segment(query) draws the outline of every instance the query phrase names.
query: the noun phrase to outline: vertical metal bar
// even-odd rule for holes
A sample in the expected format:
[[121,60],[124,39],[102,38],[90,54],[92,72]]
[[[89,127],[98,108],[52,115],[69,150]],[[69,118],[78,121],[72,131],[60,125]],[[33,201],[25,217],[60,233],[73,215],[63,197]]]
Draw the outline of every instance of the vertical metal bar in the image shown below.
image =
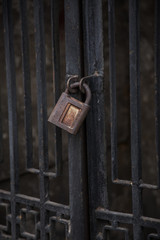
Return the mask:
[[139,0],[130,0],[129,3],[129,43],[130,65],[130,105],[131,113],[130,111],[131,117],[131,151],[132,173],[132,203],[134,222],[133,226],[134,240],[142,240],[142,233],[140,224],[139,219],[142,213],[142,207],[141,190],[139,187],[139,182],[141,178],[141,159],[140,136],[140,108],[139,103],[140,99],[140,83],[139,60]]
[[115,54],[115,1],[113,0],[108,0],[108,15],[109,19],[108,23],[109,33],[109,60],[110,66],[109,71],[110,77],[109,75],[110,81],[110,89],[111,109],[111,153],[112,171],[112,181],[113,181],[118,178],[118,171],[117,152],[117,113],[116,94],[116,73]]
[[156,3],[155,6],[155,27],[155,88],[156,106],[155,122],[156,126],[156,147],[157,155],[156,153],[157,162],[158,168],[157,166],[158,172],[158,186],[160,189],[160,91],[159,93],[160,87],[160,70],[159,66],[160,60],[160,11],[160,2],[157,0],[154,2]]
[[108,201],[106,181],[106,155],[105,122],[104,99],[103,64],[103,35],[102,31],[103,27],[102,20],[102,0],[83,0],[84,32],[84,49],[85,75],[90,75],[95,74],[95,77],[89,79],[88,82],[91,89],[92,95],[91,104],[91,108],[87,116],[87,123],[86,127],[87,135],[87,146],[88,168],[89,197],[90,221],[90,239],[96,239],[97,224],[96,223],[95,209],[99,207],[108,207]]
[[43,5],[43,1],[41,0],[34,0],[34,6],[35,28],[35,35],[36,57],[36,69],[37,89],[37,93],[38,99],[37,97],[38,105],[38,124],[39,146],[39,166],[40,174],[39,172],[40,182],[40,214],[41,232],[40,239],[46,239],[45,225],[46,225],[46,217],[47,212],[45,211],[44,204],[47,201],[48,197],[48,178],[44,176],[44,172],[48,170],[48,142],[47,115],[47,110],[46,91],[46,87],[45,64],[45,52],[44,29],[44,20]]
[[1,102],[1,88],[0,90],[0,164],[3,160],[3,134],[2,121],[2,117]]
[[[51,15],[52,35],[52,52],[53,64],[54,74],[53,72],[54,78],[55,98],[55,102],[57,102],[60,95],[60,57],[59,38],[59,3],[60,2],[51,0]],[[55,162],[56,174],[58,175],[60,174],[62,158],[62,149],[61,151],[62,146],[62,142],[61,129],[56,127],[55,128],[55,135],[54,133],[55,141]]]
[[[70,216],[71,226],[70,239],[83,240],[88,240],[88,217],[87,206],[88,200],[87,196],[86,165],[86,161],[85,140],[83,128],[82,127],[76,136],[70,135],[69,136],[68,150],[69,156],[69,176],[70,198]],[[82,71],[81,64],[82,59],[81,56],[81,27],[80,18],[81,14],[80,9],[80,0],[65,0],[65,23],[66,53],[66,75],[81,75]]]
[[29,54],[29,44],[28,33],[27,14],[27,7],[26,0],[20,1],[22,0],[19,1],[20,7],[21,22],[22,42],[22,55],[23,71],[23,75],[24,95],[24,110],[25,128],[26,152],[27,164],[27,168],[32,168],[33,166],[33,153],[32,134],[32,118],[31,99],[31,90],[30,73]]
[[17,211],[16,206],[15,195],[18,191],[19,176],[18,169],[18,143],[17,122],[16,99],[16,88],[15,65],[14,53],[13,38],[13,27],[12,22],[13,24],[12,17],[12,1],[8,0],[4,0],[3,3],[3,10],[4,32],[5,48],[6,70],[7,85],[8,97],[8,103],[9,137],[10,159],[10,166],[11,188],[11,216],[12,214],[11,222],[12,240],[16,240],[18,236],[18,229],[16,226],[16,221]]

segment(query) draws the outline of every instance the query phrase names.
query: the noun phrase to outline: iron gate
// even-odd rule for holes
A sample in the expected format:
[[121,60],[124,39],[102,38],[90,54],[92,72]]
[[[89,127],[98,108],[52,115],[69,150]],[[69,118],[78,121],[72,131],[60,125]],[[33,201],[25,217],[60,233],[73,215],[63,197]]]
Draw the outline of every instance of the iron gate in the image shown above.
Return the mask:
[[[145,189],[159,192],[160,182],[160,147],[159,132],[160,128],[159,101],[159,83],[160,79],[159,66],[160,49],[159,45],[160,39],[160,4],[158,0],[154,0],[155,8],[155,101],[156,109],[155,113],[156,153],[158,176],[157,184],[147,184],[142,179],[140,96],[140,45],[139,29],[140,25],[139,10],[140,0],[130,0],[128,9],[129,21],[129,53],[130,105],[130,124],[129,128],[131,165],[131,180],[124,180],[119,177],[118,169],[117,130],[117,90],[116,71],[115,4],[114,0],[108,0],[108,27],[109,47],[109,81],[107,75],[104,82],[104,34],[104,18],[102,14],[106,12],[107,3],[100,0],[87,0],[83,1],[73,0],[65,0],[64,4],[65,54],[65,70],[66,80],[73,75],[86,76],[93,75],[88,81],[92,94],[91,109],[87,117],[86,123],[76,136],[68,135],[69,191],[69,204],[63,204],[50,198],[49,187],[50,182],[58,180],[62,173],[61,167],[64,163],[62,159],[63,147],[61,130],[55,127],[54,134],[48,142],[47,103],[46,52],[44,18],[44,1],[38,0],[33,1],[36,66],[38,140],[38,159],[39,165],[35,167],[34,162],[33,129],[31,87],[32,81],[29,51],[29,19],[27,11],[28,0],[19,0],[19,17],[21,21],[21,46],[24,95],[24,132],[26,156],[24,160],[18,157],[19,146],[18,131],[20,127],[18,123],[16,77],[16,55],[14,51],[15,45],[14,41],[13,14],[12,9],[16,1],[4,0],[2,4],[4,38],[8,107],[10,175],[10,189],[5,190],[1,186],[0,193],[0,239],[70,239],[74,240],[91,239],[103,240],[108,239],[133,239],[137,240],[148,239],[160,239],[160,222],[159,218],[145,216],[142,208],[143,204],[142,195]],[[60,40],[61,36],[59,32],[61,22],[60,17],[60,4],[63,11],[63,2],[50,0],[50,6],[51,26],[51,35],[54,81],[54,97],[56,102],[60,94],[61,56],[60,57],[61,47]],[[110,176],[113,184],[119,188],[123,185],[131,189],[132,208],[130,212],[116,211],[111,208],[108,200],[111,189]],[[111,174],[106,175],[109,171],[109,160],[106,156],[108,149],[106,142],[106,111],[105,96],[106,90],[104,86],[106,82],[110,82],[111,137]],[[21,175],[21,164],[25,161],[25,174],[29,173],[26,185],[31,184],[34,176],[38,176],[39,190],[39,197],[30,196],[27,192],[20,191]],[[0,114],[0,164],[5,164],[4,143],[4,121],[3,114]],[[49,152],[49,141],[54,147],[54,171],[50,169]],[[57,228],[63,225],[64,235],[60,238]],[[1,80],[1,93],[4,87],[4,81]],[[28,223],[31,217],[33,231]],[[2,101],[0,111],[3,112]],[[33,189],[37,192],[37,184]],[[109,108],[109,100],[106,104]],[[55,190],[51,188],[52,193]]]

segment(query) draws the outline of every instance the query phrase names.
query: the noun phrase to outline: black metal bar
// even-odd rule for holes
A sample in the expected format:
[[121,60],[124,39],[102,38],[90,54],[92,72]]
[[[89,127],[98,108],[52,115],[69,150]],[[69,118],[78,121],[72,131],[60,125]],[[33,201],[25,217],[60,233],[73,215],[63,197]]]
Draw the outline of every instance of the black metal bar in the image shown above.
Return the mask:
[[113,222],[116,221],[116,222],[125,223],[132,224],[133,222],[133,215],[131,214],[119,212],[111,211],[107,209],[99,208],[96,211],[96,217],[97,219],[106,220]]
[[115,38],[115,1],[113,0],[108,0],[108,25],[109,35],[108,33],[109,39],[109,71],[110,91],[110,102],[111,108],[110,106],[111,112],[111,167],[112,171],[111,174],[113,183],[117,184],[130,185],[131,185],[131,181],[127,180],[122,180],[118,178],[118,167],[117,148],[117,108],[116,89],[116,57],[115,53],[116,49]]
[[38,207],[39,209],[40,205],[40,199],[28,196],[21,194],[16,194],[16,202],[19,203],[24,204],[28,206]]
[[158,186],[160,189],[160,95],[159,91],[160,87],[160,70],[159,66],[160,60],[160,23],[160,2],[157,0],[155,2],[155,23],[155,87],[156,105],[156,115],[155,119],[156,129],[156,149],[157,153],[156,155],[157,161],[158,179]]
[[96,235],[97,227],[95,215],[95,209],[98,207],[108,207],[108,201],[106,179],[106,165],[105,167],[106,159],[105,118],[104,103],[103,70],[103,37],[102,30],[103,26],[102,21],[102,4],[101,0],[87,0],[83,2],[83,9],[84,23],[83,27],[84,31],[84,51],[85,75],[90,75],[94,74],[96,76],[89,79],[88,82],[92,93],[91,108],[87,116],[86,126],[87,136],[87,146],[88,168],[89,199],[90,221],[90,239],[95,239]]
[[51,231],[51,239],[56,239],[56,222],[58,222],[64,224],[65,228],[65,236],[66,238],[64,239],[68,240],[69,225],[69,221],[64,219],[60,219],[56,217],[52,217],[51,219],[50,217],[50,223],[49,227]]
[[[45,209],[52,212],[56,212],[58,214],[63,214],[67,216],[69,216],[69,212],[70,212],[69,206],[68,206],[61,204],[49,201],[46,201],[44,205]],[[36,208],[40,208],[40,199],[28,196],[21,194],[16,194],[15,198],[17,203],[24,204],[27,206],[36,207]],[[9,200],[10,202],[11,197],[10,192],[2,190],[0,190],[0,199],[1,199]]]
[[140,218],[140,222],[141,226],[149,228],[153,228],[157,230],[159,233],[160,227],[160,219],[151,218],[143,216]]
[[9,192],[4,190],[0,190],[0,199],[4,199],[9,200],[11,199],[11,195],[10,197],[11,193]]
[[[140,182],[139,187],[143,189],[143,188],[146,189],[150,189],[157,190],[159,187],[156,185],[155,185],[144,183],[141,181]],[[132,181],[117,179],[112,182],[119,185],[131,186],[132,188]]]
[[[71,231],[70,235],[70,239],[82,240],[83,239],[85,240],[89,239],[88,232],[89,231],[88,227],[87,196],[86,187],[87,189],[86,172],[86,161],[85,140],[83,128],[82,127],[76,136],[69,135],[68,151],[69,155],[69,172],[70,210]],[[74,75],[82,75],[82,69],[81,64],[82,60],[81,55],[81,43],[82,35],[81,37],[80,8],[80,0],[65,0],[65,19],[66,57],[66,72],[67,76]]]
[[14,53],[13,38],[12,12],[11,10],[12,8],[12,1],[7,0],[3,0],[3,10],[4,32],[5,48],[6,70],[7,85],[8,97],[8,107],[9,129],[9,137],[10,159],[10,172],[11,182],[10,180],[11,186],[11,213],[12,215],[11,222],[12,240],[16,240],[18,236],[18,228],[16,227],[16,223],[17,209],[15,199],[15,195],[18,191],[19,176],[18,165],[18,143],[17,122],[16,99],[16,88],[15,65]]
[[107,230],[111,231],[112,230],[123,233],[124,235],[123,236],[125,240],[129,240],[129,236],[128,229],[127,228],[117,227],[112,226],[108,225],[105,225],[103,229],[104,234],[103,234],[106,238],[104,239],[108,239],[107,236],[106,230],[107,232]]
[[143,191],[139,188],[139,184],[141,177],[141,160],[140,137],[140,117],[139,110],[140,84],[139,61],[139,0],[130,0],[129,3],[129,44],[130,66],[130,92],[131,126],[131,151],[132,173],[132,205],[134,221],[133,226],[133,232],[135,240],[143,240],[141,227],[139,223],[139,220],[142,214],[142,206],[141,191]]
[[[46,201],[44,205],[45,209],[52,212],[56,212],[58,214],[64,214],[68,216],[69,216],[69,206],[68,206],[61,204],[49,201]],[[32,197],[27,196],[22,194],[17,194],[16,197],[16,202],[18,203],[25,204],[25,205],[39,208],[40,206],[40,199]],[[1,195],[4,199],[9,199],[9,193],[7,192],[0,192],[0,197],[1,199]]]
[[159,188],[157,187],[159,186],[150,184],[142,183],[138,186],[141,188],[150,189],[156,190]]
[[113,183],[118,184],[129,186],[132,186],[132,181],[126,180],[117,179],[113,180],[112,178],[113,182]]
[[[150,189],[157,190],[159,187],[156,185],[144,183],[141,181],[140,182],[139,187],[143,189],[143,188],[146,189]],[[132,181],[117,179],[112,182],[119,185],[131,186],[132,188]]]
[[118,178],[118,170],[117,151],[117,113],[116,94],[116,70],[115,51],[115,1],[113,0],[108,0],[108,13],[109,21],[108,19],[109,39],[109,60],[110,66],[109,70],[110,88],[111,116],[111,153],[112,171],[112,181],[113,181]]
[[[51,0],[51,11],[52,37],[52,53],[53,59],[54,79],[54,91],[55,97],[54,95],[55,100],[55,104],[57,102],[60,95],[60,57],[59,38],[59,3],[60,2]],[[55,131],[54,135],[55,141],[55,165],[56,175],[59,175],[61,170],[62,154],[62,150],[61,152],[62,146],[62,142],[61,129],[56,127],[55,126]]]
[[69,216],[69,210],[70,212],[69,206],[64,205],[62,204],[56,203],[49,201],[48,200],[45,204],[45,207],[46,209],[51,211],[54,212],[56,211],[57,215],[60,214],[64,214],[68,216]]
[[27,168],[32,168],[33,166],[33,153],[32,134],[32,116],[31,97],[31,89],[30,72],[29,53],[29,44],[28,33],[27,14],[27,7],[26,0],[20,1],[22,0],[19,1],[20,7],[21,22],[22,42],[22,55],[23,71],[23,75],[24,95],[24,115],[25,123],[26,151]]
[[38,107],[38,124],[39,146],[39,167],[40,171],[39,175],[40,179],[40,225],[41,223],[40,229],[41,235],[40,233],[40,238],[45,240],[46,238],[45,225],[46,225],[47,213],[44,207],[45,202],[48,200],[48,177],[44,177],[44,172],[48,170],[48,142],[47,115],[47,110],[46,91],[46,87],[45,64],[45,52],[44,29],[44,23],[43,4],[42,0],[34,0],[34,6],[35,28],[35,35],[36,57],[36,69],[37,89],[38,97],[37,101]]
[[1,87],[0,89],[0,164],[3,160],[3,134],[2,121],[2,117],[1,102]]
[[160,239],[160,237],[156,234],[152,233],[148,235],[147,240],[156,239]]
[[[96,210],[96,218],[99,219],[114,222],[124,223],[131,224],[135,225],[135,219],[133,214],[131,214],[120,212],[111,211],[106,209],[100,208]],[[139,219],[139,225],[148,228],[153,228],[157,230],[159,230],[160,228],[160,220],[158,219],[142,216]]]

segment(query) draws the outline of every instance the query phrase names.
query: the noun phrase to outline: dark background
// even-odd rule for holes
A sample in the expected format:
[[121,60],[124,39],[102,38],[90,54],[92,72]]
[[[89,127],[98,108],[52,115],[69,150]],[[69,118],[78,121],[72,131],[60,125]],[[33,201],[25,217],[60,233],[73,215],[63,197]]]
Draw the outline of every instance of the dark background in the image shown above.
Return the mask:
[[[155,136],[155,60],[154,53],[155,49],[154,38],[155,18],[154,1],[150,0],[140,0],[140,63],[141,81],[140,85],[141,105],[141,139],[142,161],[142,177],[144,182],[152,184],[156,184],[157,178],[157,174]],[[131,179],[130,134],[130,105],[129,98],[130,94],[129,89],[129,37],[128,0],[116,0],[116,10],[115,14],[116,18],[116,61],[117,83],[117,113],[118,135],[118,153],[119,175],[119,179]],[[20,178],[20,193],[39,198],[39,180],[37,175],[27,173],[25,169],[25,143],[24,120],[24,94],[22,76],[21,36],[21,31],[19,7],[19,1],[13,0],[14,42],[15,55],[17,98],[18,124],[19,154]],[[110,113],[109,78],[109,60],[108,37],[108,16],[107,1],[103,0],[104,61],[104,69],[106,125],[107,154],[106,158],[108,173],[108,181],[110,204],[111,210],[132,213],[132,205],[131,188],[113,184],[111,183],[110,146]],[[2,4],[0,0],[0,34],[1,38],[0,45],[0,115],[2,119],[2,136],[3,140],[0,149],[0,188],[6,190],[10,191],[9,149],[8,128],[7,96],[6,83],[3,28],[2,9]],[[29,42],[30,52],[31,89],[32,95],[32,122],[34,154],[34,165],[38,168],[38,138],[37,115],[37,98],[36,79],[34,25],[33,6],[32,1],[27,1],[28,7]],[[49,115],[54,105],[53,96],[54,91],[53,82],[53,73],[51,45],[51,26],[50,1],[45,0],[44,5],[45,40],[46,60],[47,101],[47,110]],[[49,192],[50,200],[60,203],[69,204],[68,168],[67,151],[67,134],[63,132],[63,144],[62,148],[63,158],[63,169],[62,176],[50,181]],[[160,199],[158,190],[143,190],[143,212],[144,216],[160,218]],[[61,0],[60,13],[60,27],[59,31],[60,35],[61,90],[64,91],[65,73],[65,46],[64,25],[63,2]],[[54,170],[54,148],[53,129],[49,125],[49,154],[50,168]],[[0,214],[0,224],[4,224],[6,215]],[[34,232],[31,218],[28,232]],[[117,239],[122,239],[124,237],[113,235]],[[144,233],[149,231],[144,229]]]

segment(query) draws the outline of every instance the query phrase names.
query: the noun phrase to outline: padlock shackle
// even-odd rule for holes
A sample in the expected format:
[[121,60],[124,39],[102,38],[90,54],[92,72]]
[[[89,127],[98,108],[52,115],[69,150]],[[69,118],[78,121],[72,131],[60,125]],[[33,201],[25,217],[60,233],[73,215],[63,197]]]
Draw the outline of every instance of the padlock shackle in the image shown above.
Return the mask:
[[[83,85],[83,86],[85,90],[86,97],[85,104],[89,104],[91,99],[91,91],[89,87],[85,82]],[[79,86],[80,86],[80,85],[79,84]]]
[[[72,83],[70,86],[70,87],[69,89],[68,85],[65,91],[68,95],[70,91],[70,88],[72,89],[80,87],[79,86],[79,82],[74,82],[76,83]],[[71,91],[71,93],[72,93],[72,92]]]
[[[89,104],[89,103],[91,99],[91,91],[89,87],[86,83],[83,83],[83,87],[85,90],[86,97],[85,104]],[[80,90],[80,82],[76,82],[70,85],[70,87],[74,89],[74,88],[78,88],[78,86]],[[67,87],[65,91],[68,95],[69,93],[69,88]]]

